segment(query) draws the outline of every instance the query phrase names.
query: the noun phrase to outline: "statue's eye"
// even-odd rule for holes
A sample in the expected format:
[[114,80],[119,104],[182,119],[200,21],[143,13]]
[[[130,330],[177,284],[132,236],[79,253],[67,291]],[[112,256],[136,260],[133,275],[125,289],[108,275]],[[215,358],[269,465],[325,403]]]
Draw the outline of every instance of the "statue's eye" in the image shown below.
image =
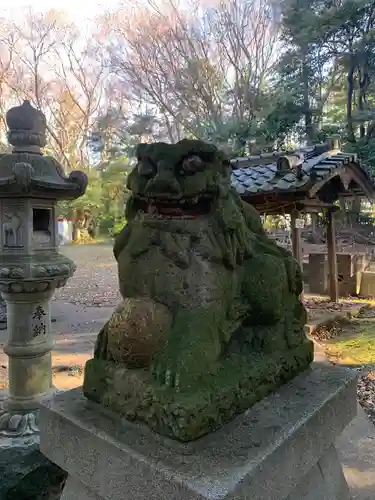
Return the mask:
[[144,160],[140,160],[137,165],[137,169],[139,174],[146,177],[152,177],[154,174],[155,170],[154,166],[150,161]]
[[181,165],[181,173],[186,174],[193,174],[204,169],[205,165],[204,161],[198,156],[197,155],[193,155],[193,156],[186,157],[183,161]]

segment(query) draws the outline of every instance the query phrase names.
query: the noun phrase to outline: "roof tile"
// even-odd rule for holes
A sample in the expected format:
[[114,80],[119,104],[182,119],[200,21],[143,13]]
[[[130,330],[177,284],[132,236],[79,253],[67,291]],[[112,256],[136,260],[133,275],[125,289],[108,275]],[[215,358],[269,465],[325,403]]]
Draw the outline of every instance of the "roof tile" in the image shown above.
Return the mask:
[[296,176],[294,172],[292,173],[287,173],[284,177],[283,179],[288,182],[292,182],[296,180]]
[[[232,172],[232,185],[237,191],[241,195],[248,193],[253,194],[258,192],[283,191],[281,192],[297,190],[306,185],[310,182],[320,180],[331,174],[333,170],[341,167],[349,162],[357,161],[357,155],[352,153],[332,152],[327,151],[322,153],[322,149],[312,147],[303,150],[305,160],[301,167],[302,177],[298,177],[296,171],[278,172],[276,162],[277,154],[271,163],[263,163],[259,165],[254,164],[254,158],[252,156],[251,165],[246,166],[246,157],[232,160],[234,168]],[[364,166],[362,167],[366,175],[371,181],[369,173]]]

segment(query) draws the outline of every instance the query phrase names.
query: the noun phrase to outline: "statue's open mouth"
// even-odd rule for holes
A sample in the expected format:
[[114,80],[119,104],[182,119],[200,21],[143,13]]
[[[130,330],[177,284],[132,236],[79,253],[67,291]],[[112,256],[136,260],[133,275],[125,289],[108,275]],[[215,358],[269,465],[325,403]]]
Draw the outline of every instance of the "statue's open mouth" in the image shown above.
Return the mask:
[[136,200],[138,210],[149,216],[179,218],[196,218],[208,214],[212,210],[213,198],[208,195],[196,195],[198,196],[186,197],[177,199],[156,197],[137,197]]

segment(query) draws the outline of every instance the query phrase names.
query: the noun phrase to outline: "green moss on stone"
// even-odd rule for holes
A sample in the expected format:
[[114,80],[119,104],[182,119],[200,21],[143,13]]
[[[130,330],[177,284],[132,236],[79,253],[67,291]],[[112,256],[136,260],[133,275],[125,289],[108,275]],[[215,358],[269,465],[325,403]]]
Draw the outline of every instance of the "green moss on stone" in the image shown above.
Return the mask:
[[294,349],[270,354],[236,355],[224,361],[215,375],[207,376],[200,386],[193,391],[179,392],[167,387],[157,384],[146,370],[130,370],[116,363],[94,359],[87,361],[85,369],[84,395],[90,399],[112,410],[128,419],[141,422],[161,434],[184,442],[194,440],[218,428],[268,395],[308,367],[312,360],[312,343],[307,340]]

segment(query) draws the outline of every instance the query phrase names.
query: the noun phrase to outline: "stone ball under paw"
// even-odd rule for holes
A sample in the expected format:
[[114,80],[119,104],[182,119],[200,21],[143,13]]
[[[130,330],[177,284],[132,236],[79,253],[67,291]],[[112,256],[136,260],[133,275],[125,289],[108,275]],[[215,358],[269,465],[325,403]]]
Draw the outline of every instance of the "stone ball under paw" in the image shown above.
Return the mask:
[[172,312],[165,306],[148,298],[125,298],[112,315],[108,323],[108,341],[107,348],[109,353],[116,362],[125,364],[128,368],[140,368],[149,366],[157,353],[162,351],[167,342],[169,333],[172,323]]

